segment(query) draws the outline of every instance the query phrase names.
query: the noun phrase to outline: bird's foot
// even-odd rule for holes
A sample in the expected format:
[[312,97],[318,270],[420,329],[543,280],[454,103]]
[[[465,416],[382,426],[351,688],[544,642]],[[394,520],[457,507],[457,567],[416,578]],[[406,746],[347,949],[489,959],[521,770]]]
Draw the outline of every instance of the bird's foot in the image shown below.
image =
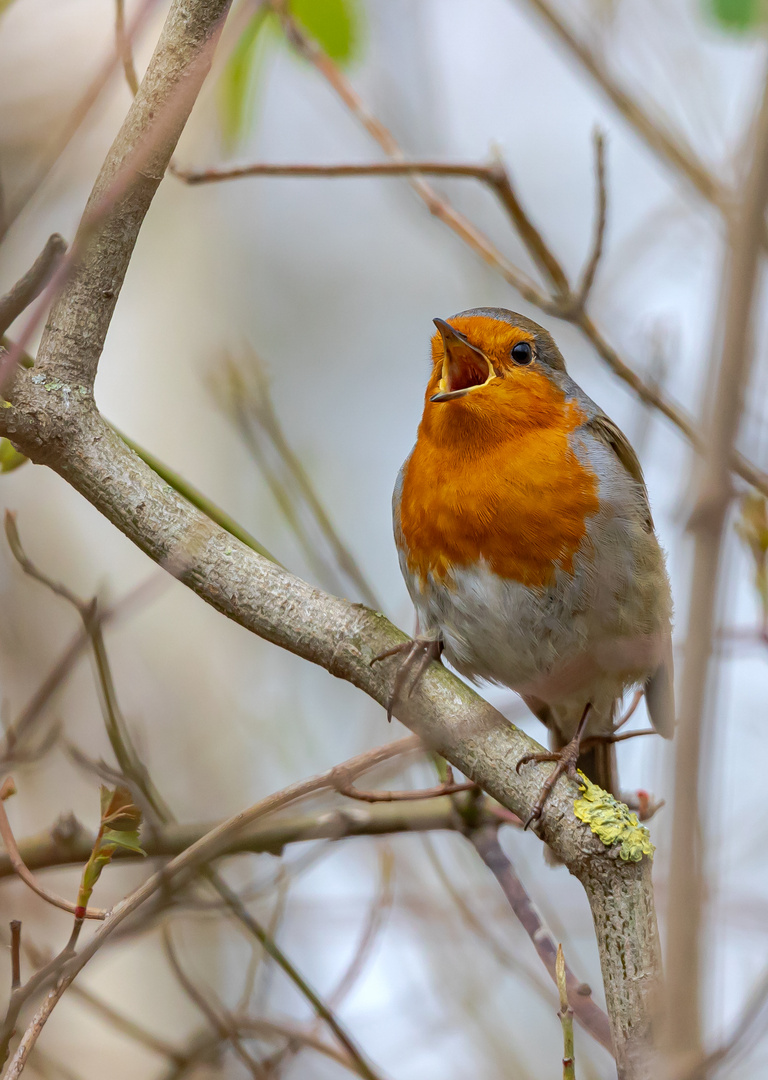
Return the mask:
[[534,753],[523,755],[515,767],[518,773],[522,765],[534,762],[555,762],[555,767],[551,774],[543,784],[537,800],[529,816],[524,825],[524,829],[528,829],[532,822],[540,818],[546,801],[560,776],[565,775],[578,782],[578,774],[576,764],[578,760],[580,750],[579,741],[574,739],[559,751]]
[[581,750],[582,737],[591,708],[591,703],[587,703],[573,739],[558,751],[542,752],[522,755],[515,768],[518,774],[522,765],[533,762],[555,762],[555,768],[542,786],[537,800],[523,828],[528,829],[532,822],[540,818],[545,804],[557,781],[564,774],[578,783],[577,763]]
[[370,661],[370,665],[396,655],[402,655],[387,708],[387,719],[391,722],[395,703],[403,696],[410,697],[432,660],[439,661],[444,647],[442,640],[417,636],[410,640],[388,649],[377,655]]

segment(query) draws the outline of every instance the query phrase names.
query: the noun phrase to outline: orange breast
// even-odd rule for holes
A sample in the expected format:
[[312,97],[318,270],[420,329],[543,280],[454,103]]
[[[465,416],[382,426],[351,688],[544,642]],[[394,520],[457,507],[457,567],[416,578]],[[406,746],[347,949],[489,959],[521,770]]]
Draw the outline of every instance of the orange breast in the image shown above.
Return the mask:
[[453,419],[431,410],[452,408],[461,403],[427,404],[415,448],[404,473],[400,514],[409,570],[423,581],[429,572],[440,581],[455,567],[468,567],[482,559],[497,575],[540,588],[552,582],[557,567],[571,573],[573,556],[585,536],[587,519],[598,511],[597,478],[584,467],[570,446],[569,436],[585,419],[583,412],[546,378],[530,375],[537,379],[536,416],[531,415],[530,404],[520,425],[508,411],[493,424],[486,413],[482,426],[465,425],[457,410],[455,439],[449,436]]

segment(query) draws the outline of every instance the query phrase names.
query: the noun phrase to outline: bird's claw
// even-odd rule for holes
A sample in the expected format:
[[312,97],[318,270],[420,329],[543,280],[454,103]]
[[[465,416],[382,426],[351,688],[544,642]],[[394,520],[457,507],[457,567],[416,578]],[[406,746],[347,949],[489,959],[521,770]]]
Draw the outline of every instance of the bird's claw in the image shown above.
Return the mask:
[[578,774],[576,765],[579,753],[579,741],[575,738],[560,751],[529,753],[522,756],[517,763],[516,769],[518,773],[522,765],[533,762],[539,763],[548,762],[555,762],[555,768],[542,786],[537,800],[530,814],[523,827],[524,831],[528,829],[533,822],[539,820],[542,814],[545,803],[560,776],[565,775],[578,782]]
[[380,661],[399,654],[404,654],[395,677],[392,693],[387,706],[387,721],[391,722],[395,703],[399,700],[405,690],[405,698],[410,697],[432,660],[439,661],[443,650],[443,643],[440,639],[415,637],[414,639],[401,643],[374,656],[370,662],[370,666]]

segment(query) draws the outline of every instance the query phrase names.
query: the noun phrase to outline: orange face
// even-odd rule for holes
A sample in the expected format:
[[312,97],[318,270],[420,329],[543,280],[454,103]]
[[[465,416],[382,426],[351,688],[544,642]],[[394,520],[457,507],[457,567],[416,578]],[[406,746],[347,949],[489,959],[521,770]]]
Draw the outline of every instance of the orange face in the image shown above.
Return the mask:
[[[437,323],[440,331],[432,341],[433,365],[417,442],[404,473],[399,522],[407,548],[409,569],[418,578],[445,578],[453,568],[483,564],[501,576],[535,587],[551,584],[558,568],[571,572],[573,556],[585,536],[587,518],[598,511],[597,479],[584,467],[571,446],[570,436],[587,419],[582,409],[558,386],[551,357],[538,359],[542,340],[526,329],[490,317],[472,315]],[[562,369],[562,359],[556,354],[556,366]]]
[[510,427],[523,428],[540,426],[562,410],[563,394],[538,362],[536,339],[532,333],[520,327],[486,316],[455,317],[448,323],[438,319],[439,331],[432,339],[433,370],[426,391],[423,425],[439,440],[453,441],[465,434],[468,439],[481,438],[485,442],[495,434],[507,438]]

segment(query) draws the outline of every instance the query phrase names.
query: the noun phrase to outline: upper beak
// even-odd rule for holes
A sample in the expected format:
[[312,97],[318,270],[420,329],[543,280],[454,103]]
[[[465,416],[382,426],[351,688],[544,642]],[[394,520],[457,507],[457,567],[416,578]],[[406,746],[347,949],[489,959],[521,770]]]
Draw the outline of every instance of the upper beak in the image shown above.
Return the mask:
[[484,385],[494,377],[495,373],[491,363],[482,351],[468,341],[466,337],[444,320],[437,318],[433,321],[441,335],[444,347],[444,359],[439,392],[430,398],[430,402],[443,402],[463,396],[476,387]]

